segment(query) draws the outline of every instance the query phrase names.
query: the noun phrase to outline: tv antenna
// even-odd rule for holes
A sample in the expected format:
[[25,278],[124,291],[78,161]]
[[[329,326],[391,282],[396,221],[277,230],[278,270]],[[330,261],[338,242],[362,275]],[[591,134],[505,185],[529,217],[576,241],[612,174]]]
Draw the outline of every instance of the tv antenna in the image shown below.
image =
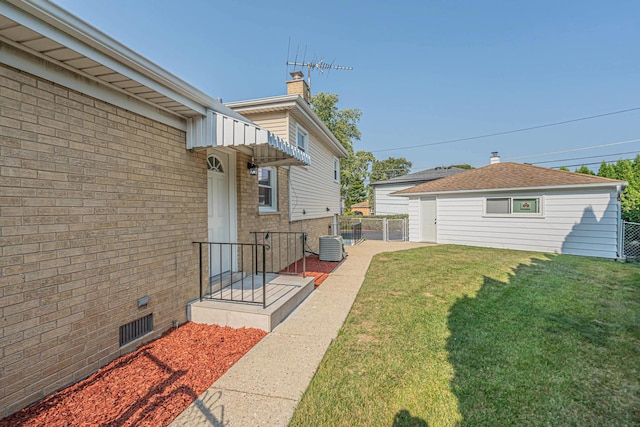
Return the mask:
[[286,66],[293,66],[295,71],[295,67],[307,67],[307,82],[310,89],[311,85],[310,80],[311,71],[314,70],[319,71],[322,75],[326,70],[328,74],[332,70],[353,70],[352,67],[343,66],[339,65],[335,65],[334,62],[329,63],[324,61],[324,59],[316,59],[316,57],[309,61],[306,60],[306,46],[305,49],[302,61],[298,61],[298,53],[299,47],[296,51],[296,55],[294,61],[290,61],[287,59]]

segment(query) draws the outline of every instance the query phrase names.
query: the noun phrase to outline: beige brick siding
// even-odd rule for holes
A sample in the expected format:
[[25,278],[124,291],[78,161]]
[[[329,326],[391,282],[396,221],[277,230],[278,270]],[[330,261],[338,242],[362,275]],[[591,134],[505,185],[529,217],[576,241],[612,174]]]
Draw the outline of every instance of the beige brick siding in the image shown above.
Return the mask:
[[[0,405],[3,417],[92,372],[143,341],[139,340],[121,349],[118,340],[118,326],[150,313],[154,313],[154,331],[145,341],[169,328],[173,320],[186,321],[186,303],[198,296],[198,277],[197,248],[191,241],[207,239],[207,193],[205,154],[185,151],[185,133],[68,89],[0,65],[0,320]],[[252,228],[264,219],[255,213],[240,230]],[[149,295],[149,307],[137,309],[136,299]],[[242,188],[247,194],[258,190]]]
[[[320,235],[332,234],[332,217],[289,222],[289,205],[288,172],[286,167],[278,167],[278,213],[260,213],[258,206],[258,192],[257,177],[249,175],[246,166],[247,162],[251,161],[251,156],[239,153],[237,157],[238,209],[238,242],[250,243],[254,241],[251,232],[256,231],[304,232],[308,233],[307,248],[317,253]],[[280,258],[279,262],[280,268],[285,268],[290,260],[278,248],[275,237],[271,237],[272,252],[280,252]],[[245,265],[251,265],[247,254],[244,261]]]

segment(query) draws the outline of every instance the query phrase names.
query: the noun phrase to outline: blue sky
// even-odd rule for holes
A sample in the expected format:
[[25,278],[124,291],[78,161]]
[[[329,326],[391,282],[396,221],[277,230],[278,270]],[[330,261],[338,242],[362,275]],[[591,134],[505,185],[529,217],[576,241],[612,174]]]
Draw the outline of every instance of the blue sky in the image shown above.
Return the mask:
[[[311,72],[312,92],[324,91],[340,94],[340,108],[359,108],[363,113],[360,125],[362,139],[354,148],[373,151],[377,158],[404,157],[413,162],[414,170],[460,162],[480,166],[487,164],[491,151],[498,151],[503,160],[536,162],[594,156],[600,157],[540,164],[546,166],[570,165],[633,157],[640,151],[640,141],[552,155],[535,155],[640,139],[640,110],[529,131],[453,143],[405,149],[398,148],[490,134],[640,107],[640,2],[636,1],[342,1],[294,2],[290,1],[124,0],[54,0],[59,5],[209,95],[233,101],[286,94],[287,59],[307,57],[352,67],[353,71],[333,71],[326,75]],[[608,157],[603,155],[632,152]]]

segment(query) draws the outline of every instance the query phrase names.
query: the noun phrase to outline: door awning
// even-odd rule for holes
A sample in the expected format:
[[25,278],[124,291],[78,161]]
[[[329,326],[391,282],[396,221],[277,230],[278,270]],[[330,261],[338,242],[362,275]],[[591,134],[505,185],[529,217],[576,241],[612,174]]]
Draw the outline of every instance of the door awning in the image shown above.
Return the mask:
[[254,162],[260,166],[290,165],[295,166],[311,165],[311,159],[309,155],[298,147],[289,143],[271,132],[248,121],[243,121],[209,110],[204,117],[189,118],[187,129],[187,149],[194,149],[212,147],[227,147],[246,152],[254,158]]

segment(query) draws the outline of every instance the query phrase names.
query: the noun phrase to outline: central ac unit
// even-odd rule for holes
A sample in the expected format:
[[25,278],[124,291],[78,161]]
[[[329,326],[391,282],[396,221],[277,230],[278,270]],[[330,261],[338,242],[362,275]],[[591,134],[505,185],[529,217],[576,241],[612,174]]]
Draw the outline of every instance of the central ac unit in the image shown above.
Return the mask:
[[319,257],[320,261],[331,261],[335,262],[343,260],[344,255],[344,244],[341,236],[320,236],[319,241]]

